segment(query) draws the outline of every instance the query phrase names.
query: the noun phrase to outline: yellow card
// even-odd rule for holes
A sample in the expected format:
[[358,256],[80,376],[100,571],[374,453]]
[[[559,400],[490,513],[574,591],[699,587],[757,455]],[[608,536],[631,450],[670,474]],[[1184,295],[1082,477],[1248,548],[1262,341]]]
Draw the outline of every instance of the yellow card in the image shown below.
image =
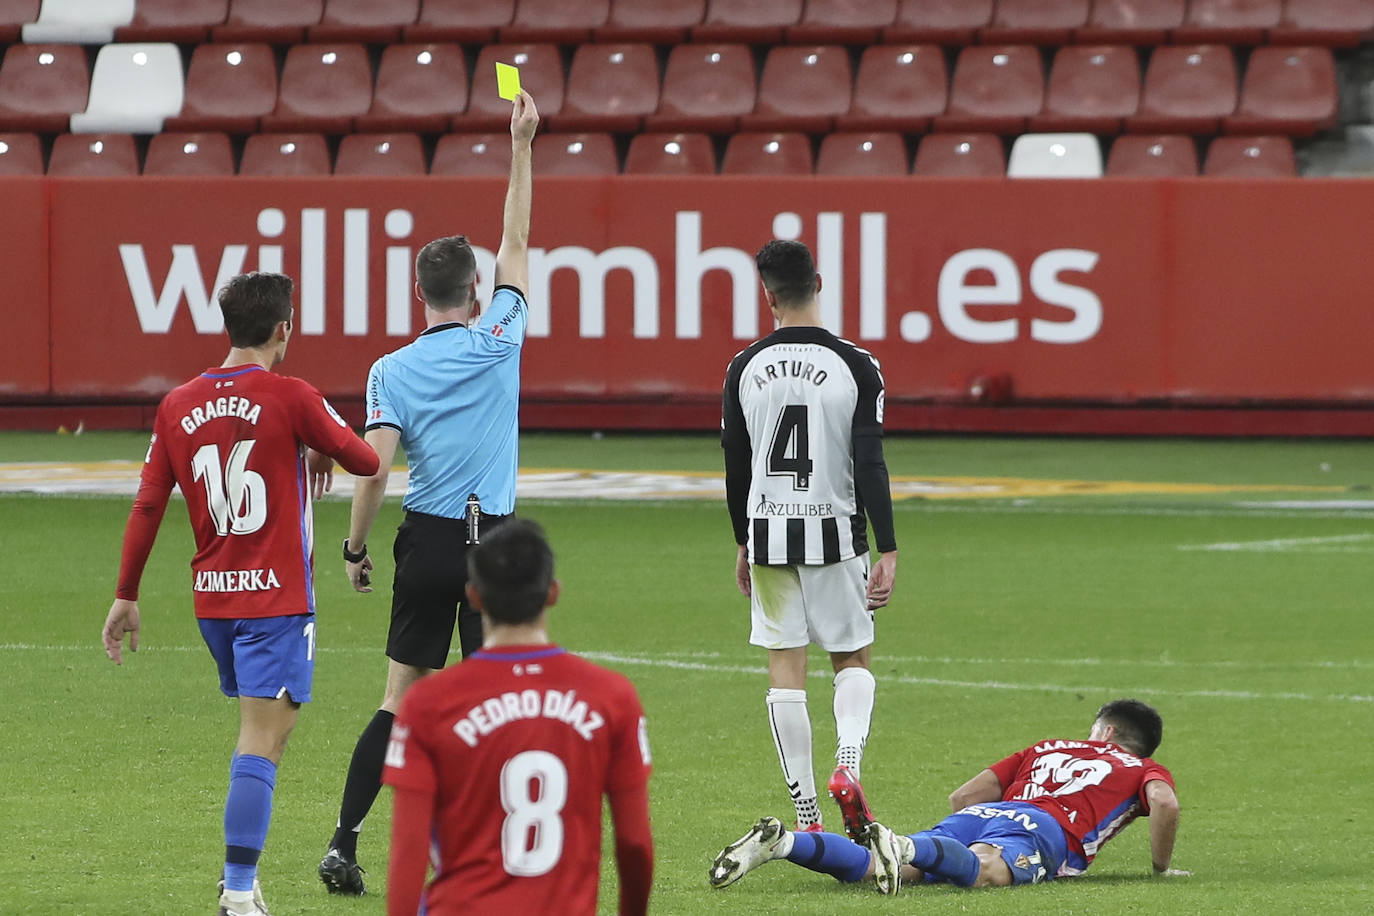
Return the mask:
[[519,68],[498,62],[495,64],[498,92],[500,98],[513,101],[521,91]]

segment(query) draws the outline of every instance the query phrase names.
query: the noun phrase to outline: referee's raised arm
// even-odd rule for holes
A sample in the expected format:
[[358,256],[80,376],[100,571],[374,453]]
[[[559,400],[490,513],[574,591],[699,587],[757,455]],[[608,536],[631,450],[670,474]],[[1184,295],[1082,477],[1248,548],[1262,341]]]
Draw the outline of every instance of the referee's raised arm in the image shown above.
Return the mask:
[[531,143],[540,120],[533,98],[523,89],[513,102],[510,130],[512,138],[512,153],[510,177],[504,207],[502,239],[496,256],[494,285],[510,285],[526,293],[528,284],[528,250],[532,189],[531,164]]

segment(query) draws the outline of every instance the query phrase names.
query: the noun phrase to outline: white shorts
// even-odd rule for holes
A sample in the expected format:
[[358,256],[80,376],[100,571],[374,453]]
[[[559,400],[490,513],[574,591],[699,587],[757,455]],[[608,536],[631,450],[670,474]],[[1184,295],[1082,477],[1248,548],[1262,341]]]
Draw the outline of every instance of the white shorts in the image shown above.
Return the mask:
[[789,649],[815,644],[829,652],[852,652],[872,644],[874,637],[874,615],[867,607],[868,555],[862,555],[836,563],[821,565],[769,566],[751,565],[751,643],[768,649]]

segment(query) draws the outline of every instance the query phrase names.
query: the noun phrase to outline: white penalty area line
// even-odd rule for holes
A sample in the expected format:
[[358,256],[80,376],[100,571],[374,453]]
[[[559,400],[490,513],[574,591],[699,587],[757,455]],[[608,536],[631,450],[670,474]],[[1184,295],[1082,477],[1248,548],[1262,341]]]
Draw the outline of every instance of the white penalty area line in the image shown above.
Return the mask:
[[1362,548],[1353,548],[1349,546],[1374,541],[1374,534],[1364,533],[1336,536],[1280,538],[1263,540],[1184,545],[1178,545],[1180,551],[1237,552],[1303,552],[1336,550],[1341,551],[1361,552],[1374,549],[1374,545]]

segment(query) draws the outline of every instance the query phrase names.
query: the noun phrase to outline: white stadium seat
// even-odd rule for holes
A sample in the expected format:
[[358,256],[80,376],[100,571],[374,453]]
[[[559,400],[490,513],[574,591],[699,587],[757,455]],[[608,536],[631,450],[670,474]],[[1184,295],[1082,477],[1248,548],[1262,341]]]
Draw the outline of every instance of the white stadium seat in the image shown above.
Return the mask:
[[43,0],[37,20],[22,27],[23,42],[98,44],[113,41],[115,28],[132,23],[135,10],[135,0]]
[[184,98],[184,76],[180,51],[174,43],[129,43],[125,44],[107,44],[100,49],[93,70],[89,100],[86,110],[71,115],[70,129],[74,133],[115,132],[149,134],[161,132],[165,118],[176,116],[181,110]]
[[1103,176],[1103,161],[1099,142],[1094,135],[1086,133],[1021,134],[1014,142],[1009,160],[1007,175],[1013,178],[1097,178]]

